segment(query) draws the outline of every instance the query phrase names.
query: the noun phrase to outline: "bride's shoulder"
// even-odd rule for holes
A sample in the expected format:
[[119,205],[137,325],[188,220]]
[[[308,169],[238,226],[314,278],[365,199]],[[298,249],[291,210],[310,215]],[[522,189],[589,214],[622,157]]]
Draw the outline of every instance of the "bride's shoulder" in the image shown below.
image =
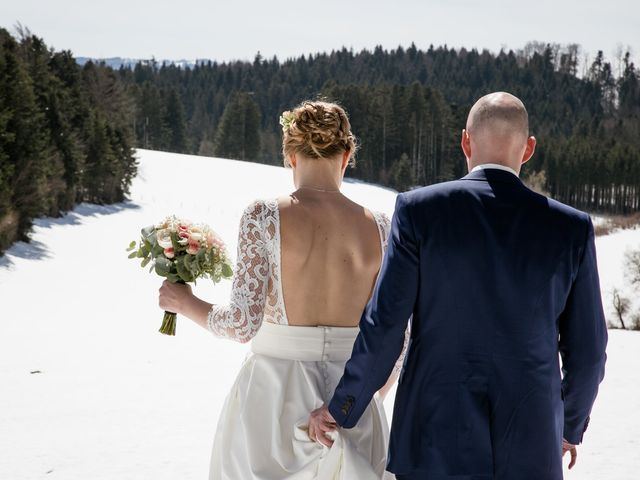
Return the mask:
[[256,198],[247,205],[244,209],[243,214],[253,216],[261,216],[270,212],[277,210],[278,204],[278,198]]
[[259,238],[269,241],[273,239],[277,234],[278,230],[277,226],[279,223],[277,199],[267,198],[256,198],[244,207],[240,222],[240,231],[242,235],[249,235],[255,240]]

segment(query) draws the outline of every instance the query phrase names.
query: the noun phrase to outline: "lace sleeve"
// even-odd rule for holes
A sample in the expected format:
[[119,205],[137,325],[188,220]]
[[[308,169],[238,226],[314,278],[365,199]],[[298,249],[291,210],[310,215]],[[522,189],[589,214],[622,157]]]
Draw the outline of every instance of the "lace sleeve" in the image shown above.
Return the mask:
[[[384,213],[380,212],[378,215],[380,230],[381,241],[383,250],[386,254],[386,249],[387,247],[391,222],[389,217]],[[392,371],[392,375],[399,375],[403,365],[409,342],[410,336],[410,326],[411,322],[409,322],[405,331],[404,342],[400,355],[395,363]]]
[[266,298],[269,265],[264,224],[266,209],[264,202],[254,201],[244,210],[240,221],[236,263],[232,283],[231,299],[228,305],[213,305],[208,314],[207,321],[207,327],[216,336],[229,338],[244,343],[250,340],[257,332],[262,322]]

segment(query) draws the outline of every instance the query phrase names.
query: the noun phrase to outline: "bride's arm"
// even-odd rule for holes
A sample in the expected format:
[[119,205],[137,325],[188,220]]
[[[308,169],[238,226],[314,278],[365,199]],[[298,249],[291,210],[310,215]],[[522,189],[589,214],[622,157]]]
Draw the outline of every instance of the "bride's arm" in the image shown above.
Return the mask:
[[243,212],[239,228],[237,258],[232,283],[231,299],[227,305],[217,305],[209,303],[193,295],[189,285],[172,284],[165,281],[160,290],[160,307],[166,310],[176,312],[188,318],[217,336],[227,338],[244,343],[250,340],[257,332],[262,322],[265,303],[269,268],[264,227],[264,218],[266,207],[263,202],[256,201],[249,205]]
[[401,372],[408,346],[410,335],[410,323],[405,331],[405,335],[404,344],[400,355],[398,359],[395,364],[391,374],[385,385],[378,390],[378,393],[381,399],[384,400],[386,396],[391,389],[398,378]]
[[[410,322],[405,331],[404,343],[402,350],[386,383],[377,391],[382,401],[391,389],[399,376],[403,365],[409,342],[410,334]],[[382,243],[386,254],[387,245],[391,222],[389,218],[386,214],[380,214],[381,222]]]
[[190,319],[203,328],[207,328],[207,314],[212,305],[204,301],[197,297],[192,293],[191,286],[187,284],[177,284],[164,280],[159,290],[159,305],[161,309],[178,313]]

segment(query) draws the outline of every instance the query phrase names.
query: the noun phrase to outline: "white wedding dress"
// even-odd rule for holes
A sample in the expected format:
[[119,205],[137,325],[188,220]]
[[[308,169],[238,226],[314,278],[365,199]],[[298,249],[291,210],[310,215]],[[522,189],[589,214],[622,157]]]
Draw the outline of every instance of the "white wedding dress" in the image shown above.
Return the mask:
[[[277,199],[255,201],[244,210],[240,224],[237,258],[232,287],[231,302],[227,305],[214,305],[208,314],[208,328],[214,335],[244,342],[251,340],[251,348],[227,397],[219,418],[211,455],[209,480],[356,480],[393,479],[392,475],[385,471],[388,440],[388,425],[382,403],[377,393],[355,428],[339,429],[333,436],[335,442],[331,448],[310,440],[307,434],[307,424],[310,412],[329,401],[340,378],[358,332],[359,327],[312,327],[288,325],[281,283],[279,210]],[[386,250],[389,222],[387,215],[372,211],[378,225],[382,254]],[[405,348],[394,368],[399,371],[406,346],[405,340]]]

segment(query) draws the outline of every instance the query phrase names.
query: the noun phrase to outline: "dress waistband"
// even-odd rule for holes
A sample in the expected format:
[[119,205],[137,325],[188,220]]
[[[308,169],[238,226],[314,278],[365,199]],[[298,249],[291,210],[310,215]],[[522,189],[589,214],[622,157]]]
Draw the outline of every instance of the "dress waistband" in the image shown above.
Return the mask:
[[344,361],[350,358],[354,342],[359,332],[359,327],[303,326],[280,325],[264,321],[251,342],[251,352],[282,359],[305,361]]

